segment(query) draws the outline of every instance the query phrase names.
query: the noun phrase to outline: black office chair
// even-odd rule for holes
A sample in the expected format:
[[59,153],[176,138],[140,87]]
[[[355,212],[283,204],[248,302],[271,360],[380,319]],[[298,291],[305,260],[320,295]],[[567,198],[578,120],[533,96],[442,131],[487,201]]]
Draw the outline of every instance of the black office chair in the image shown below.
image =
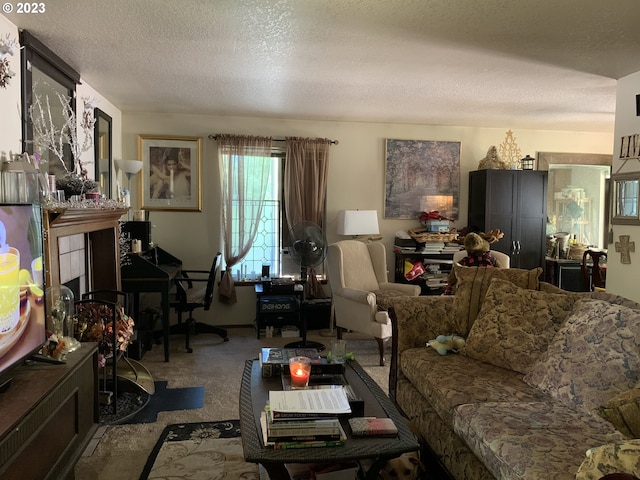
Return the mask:
[[[606,269],[599,263],[602,258],[605,262],[607,258],[607,251],[587,250],[583,253],[582,269],[585,291],[593,291],[597,289],[604,289],[606,285]],[[591,264],[589,263],[589,259],[591,259]]]
[[[190,345],[190,338],[191,334],[212,333],[221,336],[226,343],[228,339],[226,329],[198,322],[193,317],[193,310],[201,308],[208,312],[212,303],[214,286],[222,255],[219,251],[214,258],[210,271],[198,270],[181,270],[181,276],[174,279],[177,287],[176,301],[171,304],[178,314],[178,324],[170,327],[170,334],[185,334],[185,348],[189,354],[193,351]],[[182,313],[188,313],[189,317],[183,322],[182,318]],[[193,277],[194,274],[208,274],[208,277]]]

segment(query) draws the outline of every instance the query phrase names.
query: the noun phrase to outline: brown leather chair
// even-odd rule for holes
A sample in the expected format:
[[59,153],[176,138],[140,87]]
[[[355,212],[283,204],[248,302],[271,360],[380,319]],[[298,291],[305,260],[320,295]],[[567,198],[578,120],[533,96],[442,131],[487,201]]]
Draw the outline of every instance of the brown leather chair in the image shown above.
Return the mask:
[[583,255],[582,266],[582,270],[584,282],[584,287],[586,291],[593,291],[597,288],[604,289],[606,284],[606,268],[601,264],[601,260],[606,263],[607,252],[602,250],[586,250]]

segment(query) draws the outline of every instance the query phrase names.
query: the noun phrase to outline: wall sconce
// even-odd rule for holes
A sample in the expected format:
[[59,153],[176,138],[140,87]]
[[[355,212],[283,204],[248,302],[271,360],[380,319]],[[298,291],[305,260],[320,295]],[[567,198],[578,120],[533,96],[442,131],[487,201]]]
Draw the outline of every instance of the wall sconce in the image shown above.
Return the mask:
[[533,170],[534,168],[534,158],[530,156],[528,154],[523,158],[521,160],[521,166],[522,170]]
[[359,235],[375,235],[379,234],[379,230],[378,219],[376,210],[340,210],[338,213],[338,222],[337,233],[340,235],[350,235],[356,237]]

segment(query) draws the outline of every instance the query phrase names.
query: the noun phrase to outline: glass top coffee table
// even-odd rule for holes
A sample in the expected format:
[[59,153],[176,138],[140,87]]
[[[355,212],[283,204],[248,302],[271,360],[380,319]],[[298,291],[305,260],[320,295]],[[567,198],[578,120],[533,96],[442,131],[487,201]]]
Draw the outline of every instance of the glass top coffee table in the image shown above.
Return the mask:
[[344,376],[358,398],[364,400],[364,415],[374,417],[390,417],[398,427],[398,436],[393,438],[352,438],[349,430],[347,419],[340,419],[348,438],[343,446],[276,450],[263,445],[260,417],[267,401],[269,390],[282,390],[282,382],[280,377],[263,378],[259,360],[247,360],[243,374],[240,393],[240,422],[245,461],[262,464],[272,480],[289,479],[289,474],[285,467],[286,463],[338,463],[356,460],[372,460],[371,464],[365,478],[368,480],[377,478],[378,473],[387,461],[404,453],[419,450],[419,444],[400,413],[390,399],[356,361],[347,362]]

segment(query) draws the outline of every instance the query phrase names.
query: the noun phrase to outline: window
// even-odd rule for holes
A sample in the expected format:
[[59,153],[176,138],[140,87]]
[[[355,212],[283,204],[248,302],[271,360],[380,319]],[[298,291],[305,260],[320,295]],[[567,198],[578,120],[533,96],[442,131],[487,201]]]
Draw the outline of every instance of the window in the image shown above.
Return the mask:
[[[276,277],[281,275],[280,257],[281,245],[281,228],[283,216],[282,193],[282,184],[283,156],[275,152],[272,156],[266,195],[255,240],[250,250],[238,267],[238,272],[234,272],[234,276],[237,281],[239,272],[243,279],[253,280],[260,277],[263,265],[270,265],[270,276]],[[235,245],[239,239],[239,233],[237,229],[233,239]],[[237,212],[235,212],[234,218],[237,218]],[[233,204],[237,207],[235,200]]]

